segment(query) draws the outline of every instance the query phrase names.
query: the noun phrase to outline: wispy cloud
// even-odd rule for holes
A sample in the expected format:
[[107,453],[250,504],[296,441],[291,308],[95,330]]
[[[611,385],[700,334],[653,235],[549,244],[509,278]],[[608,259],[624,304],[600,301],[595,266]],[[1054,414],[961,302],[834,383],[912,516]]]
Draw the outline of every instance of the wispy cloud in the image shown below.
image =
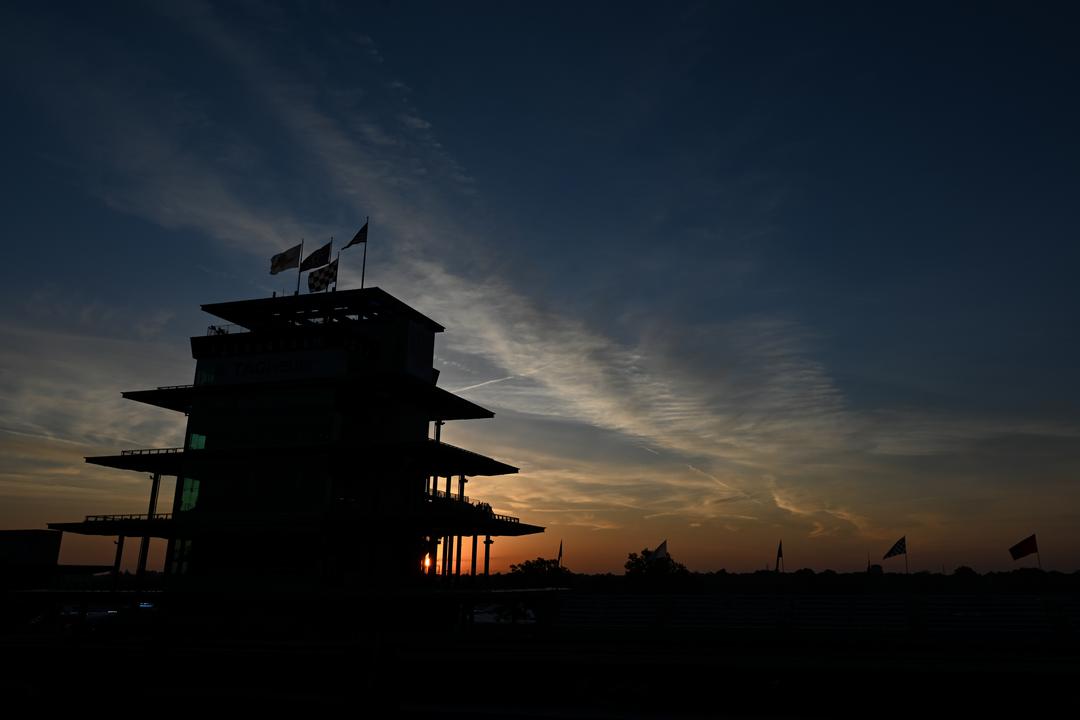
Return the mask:
[[465,387],[457,388],[452,392],[461,393],[498,383],[514,379],[515,376],[510,376],[493,379],[467,386]]
[[[141,97],[85,68],[66,71],[53,99],[59,107],[80,108],[79,131],[93,136],[82,165],[89,191],[114,208],[169,228],[189,228],[260,259],[300,237],[329,235],[369,213],[387,241],[378,268],[379,282],[449,327],[439,354],[447,379],[476,400],[521,417],[521,423],[566,425],[581,439],[548,448],[527,433],[481,450],[503,452],[524,470],[519,477],[482,480],[486,493],[507,510],[538,514],[563,524],[604,530],[632,526],[635,518],[692,520],[695,528],[712,523],[788,523],[810,536],[881,535],[890,529],[860,484],[869,476],[892,482],[895,460],[942,455],[1001,434],[1028,432],[1075,438],[1076,427],[929,417],[925,413],[855,410],[816,353],[814,332],[791,318],[758,314],[717,322],[644,315],[631,331],[599,327],[577,315],[572,305],[555,310],[496,273],[500,240],[453,208],[462,197],[484,200],[463,166],[435,140],[414,93],[384,67],[371,84],[408,101],[381,115],[358,108],[356,88],[318,87],[263,52],[257,34],[228,24],[208,4],[186,3],[159,8],[235,74],[295,152],[297,169],[324,203],[303,204],[288,190],[297,186],[269,161],[270,151],[210,112],[170,120],[163,94]],[[39,335],[12,326],[21,343],[5,352],[0,421],[12,437],[107,445],[168,443],[177,423],[116,406],[118,391],[191,372],[129,340],[98,338],[75,349],[63,335]],[[391,64],[371,37],[352,34],[350,43],[377,67]],[[158,338],[170,315],[159,311],[140,317],[141,337]],[[213,154],[189,142],[196,127],[225,138]],[[599,460],[587,445],[604,436],[624,443]],[[113,310],[89,301],[82,323]],[[356,271],[344,268],[345,285]],[[318,212],[337,207],[331,219]],[[920,507],[903,511],[914,519]]]
[[425,130],[431,128],[431,123],[419,117],[413,115],[403,114],[399,116],[400,121],[407,127],[416,130]]
[[128,339],[34,329],[8,325],[2,331],[13,342],[0,350],[0,425],[10,433],[113,450],[127,446],[176,445],[182,438],[183,418],[158,409],[138,405],[122,399],[121,391],[158,385],[160,378],[187,376],[190,372],[180,343],[160,344],[148,342],[140,338]]

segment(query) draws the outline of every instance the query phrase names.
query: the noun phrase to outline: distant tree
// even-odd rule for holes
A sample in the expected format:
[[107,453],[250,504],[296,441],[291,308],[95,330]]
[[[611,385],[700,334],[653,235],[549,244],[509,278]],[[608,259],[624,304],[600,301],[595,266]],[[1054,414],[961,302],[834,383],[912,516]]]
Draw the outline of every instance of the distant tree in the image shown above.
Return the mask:
[[631,577],[656,578],[688,575],[689,573],[685,565],[677,562],[668,555],[658,558],[651,558],[652,552],[646,548],[642,550],[640,554],[631,552],[624,566],[626,575]]
[[567,582],[574,575],[571,571],[561,566],[557,559],[547,559],[538,557],[534,560],[527,560],[519,564],[511,564],[510,568],[512,577],[529,584],[537,584],[553,585]]

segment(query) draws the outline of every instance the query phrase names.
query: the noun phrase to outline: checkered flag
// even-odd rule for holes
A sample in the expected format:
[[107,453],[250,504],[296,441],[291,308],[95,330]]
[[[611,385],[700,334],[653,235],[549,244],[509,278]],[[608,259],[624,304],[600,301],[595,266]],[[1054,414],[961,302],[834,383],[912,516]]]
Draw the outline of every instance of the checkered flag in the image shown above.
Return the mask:
[[309,292],[325,291],[332,284],[336,284],[337,278],[338,260],[336,259],[330,264],[309,273],[308,278]]

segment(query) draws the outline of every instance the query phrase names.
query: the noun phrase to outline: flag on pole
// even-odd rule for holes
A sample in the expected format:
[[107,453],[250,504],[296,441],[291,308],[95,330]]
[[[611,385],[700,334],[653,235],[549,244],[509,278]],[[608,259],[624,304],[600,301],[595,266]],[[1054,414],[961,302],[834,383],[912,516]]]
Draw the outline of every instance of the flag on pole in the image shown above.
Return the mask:
[[561,562],[563,554],[563,542],[564,541],[560,540],[560,544],[558,552],[557,563],[561,568]]
[[310,273],[308,277],[309,292],[324,291],[332,284],[336,284],[337,278],[338,260],[335,260],[327,266],[318,269]]
[[663,559],[668,557],[667,543],[666,538],[649,556],[649,562],[653,561]]
[[324,266],[330,263],[330,258],[332,242],[331,242],[309,254],[303,261],[300,266],[301,272]]
[[367,243],[368,223],[367,221],[363,226],[343,249],[350,247],[355,244]]
[[286,269],[298,267],[300,261],[300,257],[302,244],[299,244],[281,253],[272,256],[270,274],[274,275]]
[[776,570],[779,571],[781,561],[783,557],[782,540],[780,540],[778,544],[775,567]]
[[883,556],[883,560],[899,555],[907,555],[906,542],[906,535],[897,541],[887,553]]
[[1033,534],[1008,549],[1013,560],[1017,560],[1028,555],[1038,553],[1038,548],[1035,534]]

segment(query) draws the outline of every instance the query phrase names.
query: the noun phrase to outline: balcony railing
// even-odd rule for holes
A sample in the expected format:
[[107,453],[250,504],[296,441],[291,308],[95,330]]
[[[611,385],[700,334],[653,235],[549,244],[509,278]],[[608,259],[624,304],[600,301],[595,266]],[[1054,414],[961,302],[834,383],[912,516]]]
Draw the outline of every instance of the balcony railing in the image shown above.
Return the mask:
[[487,503],[471,501],[468,496],[464,496],[454,493],[447,494],[445,491],[436,490],[433,495],[430,491],[426,494],[433,498],[447,499],[457,502],[464,502],[475,508],[486,512],[489,517],[498,520],[513,523],[519,523],[520,519],[516,517],[494,513]]
[[463,502],[469,504],[473,504],[468,496],[464,496],[456,493],[450,493],[448,494],[444,491],[436,490],[433,496],[429,491],[429,496]]
[[94,515],[86,516],[85,522],[103,522],[116,521],[139,520],[168,520],[172,518],[172,513],[157,513],[152,516],[145,514],[124,514],[102,515]]
[[181,447],[173,447],[169,448],[155,448],[137,449],[121,450],[121,456],[132,455],[146,455],[169,454],[182,453],[185,449]]

